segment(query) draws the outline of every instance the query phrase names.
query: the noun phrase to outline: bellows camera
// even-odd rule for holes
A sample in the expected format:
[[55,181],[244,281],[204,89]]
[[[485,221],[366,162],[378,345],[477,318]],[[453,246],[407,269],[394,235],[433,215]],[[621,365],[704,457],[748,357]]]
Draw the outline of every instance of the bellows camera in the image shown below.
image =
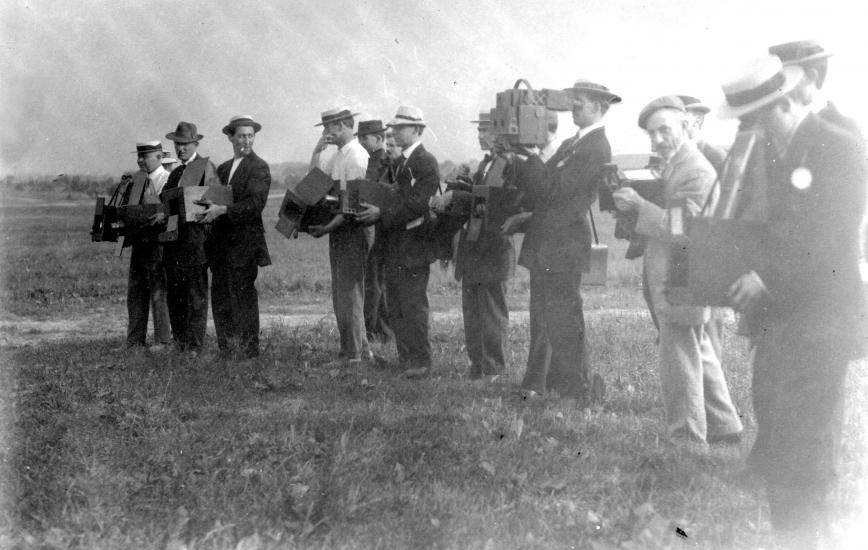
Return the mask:
[[[496,94],[496,106],[491,112],[492,130],[495,135],[506,136],[511,145],[530,146],[541,146],[547,142],[549,122],[556,119],[556,111],[572,111],[573,99],[571,93],[558,90],[548,89],[534,90],[526,79],[518,79],[512,88]],[[519,88],[522,83],[526,88]]]

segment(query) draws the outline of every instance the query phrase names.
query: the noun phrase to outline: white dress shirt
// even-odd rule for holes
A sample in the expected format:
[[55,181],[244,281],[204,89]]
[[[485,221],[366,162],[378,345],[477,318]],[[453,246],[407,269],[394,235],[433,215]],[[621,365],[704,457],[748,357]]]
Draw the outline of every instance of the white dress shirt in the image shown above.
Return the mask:
[[162,165],[157,168],[148,174],[148,177],[156,195],[160,194],[168,179],[169,173]]
[[227,186],[231,181],[233,176],[237,168],[244,157],[243,156],[241,157],[237,157],[233,159],[233,163],[231,167],[229,177],[227,181]]
[[359,179],[364,179],[367,171],[369,154],[356,138],[354,138],[342,146],[338,150],[329,160],[324,171],[330,175],[333,180],[340,182],[340,190],[346,190],[346,182]]

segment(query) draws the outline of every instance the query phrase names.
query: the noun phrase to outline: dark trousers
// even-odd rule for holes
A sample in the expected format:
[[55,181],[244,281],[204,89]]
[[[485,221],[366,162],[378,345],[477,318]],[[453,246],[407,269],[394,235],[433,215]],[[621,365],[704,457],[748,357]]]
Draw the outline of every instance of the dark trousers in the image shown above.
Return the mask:
[[333,308],[340,337],[340,356],[352,359],[360,358],[369,348],[365,331],[364,309],[365,279],[365,272],[369,248],[372,243],[373,228],[368,228],[350,225],[339,227],[329,234],[329,256],[331,272],[331,285]]
[[144,346],[146,341],[149,311],[153,313],[154,344],[165,344],[170,342],[170,323],[167,302],[167,287],[165,271],[161,262],[149,260],[141,261],[134,253],[131,259],[128,280],[128,290],[127,299],[128,319],[127,346]]
[[219,349],[223,351],[238,350],[248,357],[259,356],[259,320],[258,297],[255,283],[258,273],[258,266],[254,264],[242,266],[233,266],[223,261],[212,266],[211,299],[211,306]]
[[526,372],[522,384],[522,388],[544,393],[549,390],[557,391],[560,395],[584,399],[589,397],[589,375],[586,361],[585,338],[585,327],[580,290],[582,272],[553,273],[540,270],[530,270],[530,320],[531,340]]
[[385,289],[385,248],[375,241],[374,245],[368,255],[365,273],[364,315],[367,336],[368,340],[388,341],[394,338],[394,334],[388,322],[388,301]]
[[387,265],[385,274],[386,290],[389,300],[389,321],[394,331],[399,360],[406,368],[430,367],[432,363],[431,348],[429,338],[429,305],[427,295],[427,286],[431,267],[427,265],[411,268],[400,266]]
[[208,274],[206,265],[180,265],[174,262],[165,262],[167,281],[167,297],[170,321],[175,342],[181,350],[197,350],[203,347],[207,322],[208,300]]
[[506,299],[506,285],[505,281],[484,283],[468,283],[465,279],[462,283],[462,305],[466,347],[471,362],[470,378],[478,378],[483,375],[492,375],[501,374],[505,371],[507,334],[509,321]]
[[754,339],[753,403],[757,426],[757,437],[747,462],[765,478],[773,526],[779,531],[802,533],[806,538],[824,528],[828,519],[826,499],[833,486],[841,444],[845,382],[848,361],[833,342],[810,341],[809,336],[782,323],[777,323],[764,327],[764,336]]

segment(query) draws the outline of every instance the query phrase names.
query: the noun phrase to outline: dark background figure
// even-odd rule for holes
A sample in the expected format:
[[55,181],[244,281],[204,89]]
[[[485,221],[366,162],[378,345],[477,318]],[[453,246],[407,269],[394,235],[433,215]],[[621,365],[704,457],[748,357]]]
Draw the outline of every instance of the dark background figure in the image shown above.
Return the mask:
[[[365,274],[364,317],[368,341],[388,342],[394,338],[394,333],[388,323],[388,299],[385,292],[385,253],[381,229],[375,223],[373,244],[367,258]],[[367,150],[370,156],[366,176],[366,180],[392,184],[392,162],[385,148],[386,130],[381,120],[359,121],[357,135],[360,144]]]
[[829,521],[827,499],[833,487],[842,433],[845,380],[848,361],[865,356],[865,303],[859,275],[859,230],[866,198],[866,168],[863,142],[814,113],[799,87],[805,72],[797,65],[782,67],[778,57],[767,56],[739,78],[722,85],[727,101],[721,115],[749,122],[766,132],[770,145],[763,180],[750,182],[755,189],[750,197],[762,201],[758,208],[743,209],[765,223],[763,254],[753,260],[752,269],[733,284],[729,292],[734,307],[746,314],[754,352],[753,400],[757,426],[757,437],[748,459],[748,469],[765,479],[773,526],[788,548],[816,548]]
[[588,214],[604,175],[604,165],[611,162],[611,150],[602,122],[610,105],[622,99],[600,84],[578,80],[569,91],[574,95],[573,120],[579,130],[575,136],[563,142],[556,153],[546,164],[546,176],[535,191],[532,212],[523,214],[514,222],[508,221],[507,232],[514,231],[513,225],[526,226],[525,238],[519,257],[519,264],[530,270],[530,316],[531,342],[526,371],[521,387],[526,397],[538,396],[552,389],[564,397],[577,399],[581,405],[589,405],[592,398],[589,367],[586,354],[584,321],[580,288],[583,271],[590,266],[591,232]]
[[[146,341],[149,310],[153,318],[154,342],[149,349],[153,351],[161,351],[171,340],[170,325],[166,292],[166,276],[162,261],[162,247],[156,240],[157,233],[139,229],[136,236],[126,236],[124,244],[129,240],[132,244],[128,282],[127,307],[129,316],[126,347],[145,346]],[[162,163],[162,146],[159,140],[136,143],[137,162],[140,170],[124,189],[121,204],[133,204],[159,203],[159,195],[169,176]]]
[[[163,261],[167,277],[167,297],[173,336],[179,350],[198,353],[204,345],[207,322],[208,300],[208,275],[207,260],[204,248],[206,228],[202,223],[179,223],[177,240],[163,243]],[[170,173],[164,191],[178,187],[183,187],[219,184],[214,165],[208,158],[198,155],[197,151],[200,140],[205,137],[198,133],[196,124],[182,121],[178,123],[176,130],[167,134],[166,138],[174,142],[180,164]]]
[[421,109],[409,106],[400,106],[394,119],[387,124],[392,130],[395,143],[403,149],[396,173],[398,203],[394,209],[382,210],[370,204],[356,218],[363,223],[381,222],[386,253],[386,291],[389,298],[389,321],[394,331],[400,366],[405,377],[420,377],[429,373],[432,365],[431,347],[429,337],[429,311],[427,288],[431,264],[434,258],[426,221],[429,211],[429,199],[438,190],[440,183],[438,162],[434,156],[426,151],[420,140],[426,125]]
[[259,267],[270,266],[271,262],[265,239],[262,212],[266,203],[271,182],[269,165],[253,151],[254,139],[262,126],[247,115],[239,115],[232,118],[222,131],[233,146],[233,158],[221,164],[216,171],[221,184],[232,186],[233,203],[227,206],[212,204],[201,214],[201,223],[212,223],[212,229],[206,241],[206,250],[212,275],[211,304],[218,344],[221,353],[230,354],[236,349],[247,358],[259,356],[259,319],[258,296],[255,284]]

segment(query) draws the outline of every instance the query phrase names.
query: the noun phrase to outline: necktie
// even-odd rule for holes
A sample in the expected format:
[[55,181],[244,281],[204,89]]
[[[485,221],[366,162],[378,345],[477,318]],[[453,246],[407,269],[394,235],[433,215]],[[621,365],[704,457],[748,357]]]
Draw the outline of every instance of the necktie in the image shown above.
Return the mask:
[[169,180],[163,189],[171,189],[179,186],[180,181],[184,171],[186,168],[186,164],[182,164],[170,173]]

